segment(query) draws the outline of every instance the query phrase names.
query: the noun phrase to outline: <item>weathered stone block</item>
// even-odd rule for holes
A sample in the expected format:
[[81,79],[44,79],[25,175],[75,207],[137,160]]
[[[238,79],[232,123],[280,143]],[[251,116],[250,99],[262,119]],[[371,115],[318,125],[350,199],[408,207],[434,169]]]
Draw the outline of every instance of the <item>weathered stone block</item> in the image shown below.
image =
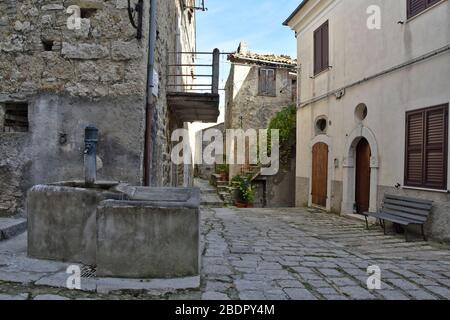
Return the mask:
[[109,51],[107,47],[97,44],[80,43],[73,45],[63,41],[62,46],[62,51],[61,53],[63,57],[73,59],[100,59],[105,58],[109,56]]
[[107,276],[138,278],[170,278],[194,276],[199,274],[200,259],[199,210],[199,191],[184,189],[184,195],[179,196],[177,201],[172,200],[164,202],[168,197],[179,195],[182,189],[156,189],[154,195],[159,198],[149,202],[131,201],[103,201],[98,209],[97,218],[98,235],[97,242],[97,275],[102,276]]
[[64,8],[65,7],[61,4],[46,4],[48,5],[43,5],[41,8],[42,11],[46,11],[59,10],[63,10]]
[[112,59],[117,61],[126,60],[136,59],[141,57],[142,56],[142,52],[138,45],[138,41],[131,41],[127,42],[121,41],[117,41],[112,43]]
[[95,265],[96,261],[96,209],[100,202],[113,196],[110,192],[99,189],[87,189],[58,186],[42,186],[34,186],[28,193],[27,201],[28,221],[28,255],[35,258],[82,263],[89,265]]

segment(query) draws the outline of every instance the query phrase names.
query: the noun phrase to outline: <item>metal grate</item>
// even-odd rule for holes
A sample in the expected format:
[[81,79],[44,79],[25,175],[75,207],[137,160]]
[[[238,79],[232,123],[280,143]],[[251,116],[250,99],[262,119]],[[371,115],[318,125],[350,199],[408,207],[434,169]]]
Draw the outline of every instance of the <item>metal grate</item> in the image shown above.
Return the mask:
[[84,278],[95,278],[96,276],[96,267],[86,265],[81,267],[81,277]]

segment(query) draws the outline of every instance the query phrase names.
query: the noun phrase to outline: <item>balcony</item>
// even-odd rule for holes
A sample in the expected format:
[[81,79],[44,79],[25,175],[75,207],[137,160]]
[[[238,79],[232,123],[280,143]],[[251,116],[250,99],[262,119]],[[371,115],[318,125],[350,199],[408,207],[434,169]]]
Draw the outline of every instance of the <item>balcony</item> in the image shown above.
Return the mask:
[[[183,122],[195,122],[216,123],[220,114],[219,109],[220,98],[219,92],[220,51],[216,49],[212,52],[173,52],[176,62],[169,65],[171,71],[169,75],[167,99],[170,110]],[[209,63],[197,63],[198,60],[209,60]]]

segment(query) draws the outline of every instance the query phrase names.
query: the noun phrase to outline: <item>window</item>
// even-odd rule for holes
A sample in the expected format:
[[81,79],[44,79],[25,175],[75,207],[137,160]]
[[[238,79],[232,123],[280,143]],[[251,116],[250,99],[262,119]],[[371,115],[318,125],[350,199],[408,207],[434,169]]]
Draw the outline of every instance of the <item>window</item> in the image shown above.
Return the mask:
[[27,103],[5,103],[0,105],[0,115],[4,115],[1,120],[3,120],[2,126],[3,124],[3,132],[27,132],[29,127],[28,122],[28,107]]
[[260,68],[259,71],[259,95],[276,97],[276,69]]
[[417,15],[427,9],[442,0],[407,0],[407,15],[408,19],[413,17]]
[[326,117],[325,116],[321,116],[323,117],[318,118],[315,123],[315,131],[316,135],[325,134],[326,134],[328,127],[328,121]]
[[314,32],[314,75],[315,75],[329,68],[329,25],[327,21],[320,27]]
[[366,119],[368,114],[368,110],[367,106],[363,103],[360,103],[355,109],[355,117],[358,122],[360,122]]
[[410,112],[406,113],[406,144],[405,167],[405,186],[418,187],[443,190],[447,190],[447,159],[448,137],[448,105],[444,105]]

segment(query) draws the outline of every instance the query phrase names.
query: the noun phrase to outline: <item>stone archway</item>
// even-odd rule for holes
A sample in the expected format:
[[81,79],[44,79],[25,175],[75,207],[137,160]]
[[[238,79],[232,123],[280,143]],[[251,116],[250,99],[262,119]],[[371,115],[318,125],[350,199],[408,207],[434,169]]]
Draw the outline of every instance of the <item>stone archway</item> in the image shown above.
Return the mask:
[[308,200],[308,205],[309,207],[313,206],[312,191],[313,186],[312,185],[312,172],[313,168],[312,159],[313,150],[314,146],[320,143],[327,145],[328,149],[328,159],[327,182],[327,197],[325,209],[328,211],[331,211],[332,178],[333,172],[333,157],[332,142],[330,137],[324,134],[318,135],[311,141],[310,146],[310,162],[309,166],[310,172]]
[[345,147],[345,157],[343,163],[343,198],[341,210],[343,214],[350,214],[354,213],[355,195],[355,160],[356,148],[362,138],[366,139],[369,144],[371,151],[370,166],[371,170],[370,177],[370,190],[369,211],[373,212],[377,212],[378,186],[379,154],[377,142],[373,133],[370,129],[362,125],[360,125],[351,132],[347,139]]

